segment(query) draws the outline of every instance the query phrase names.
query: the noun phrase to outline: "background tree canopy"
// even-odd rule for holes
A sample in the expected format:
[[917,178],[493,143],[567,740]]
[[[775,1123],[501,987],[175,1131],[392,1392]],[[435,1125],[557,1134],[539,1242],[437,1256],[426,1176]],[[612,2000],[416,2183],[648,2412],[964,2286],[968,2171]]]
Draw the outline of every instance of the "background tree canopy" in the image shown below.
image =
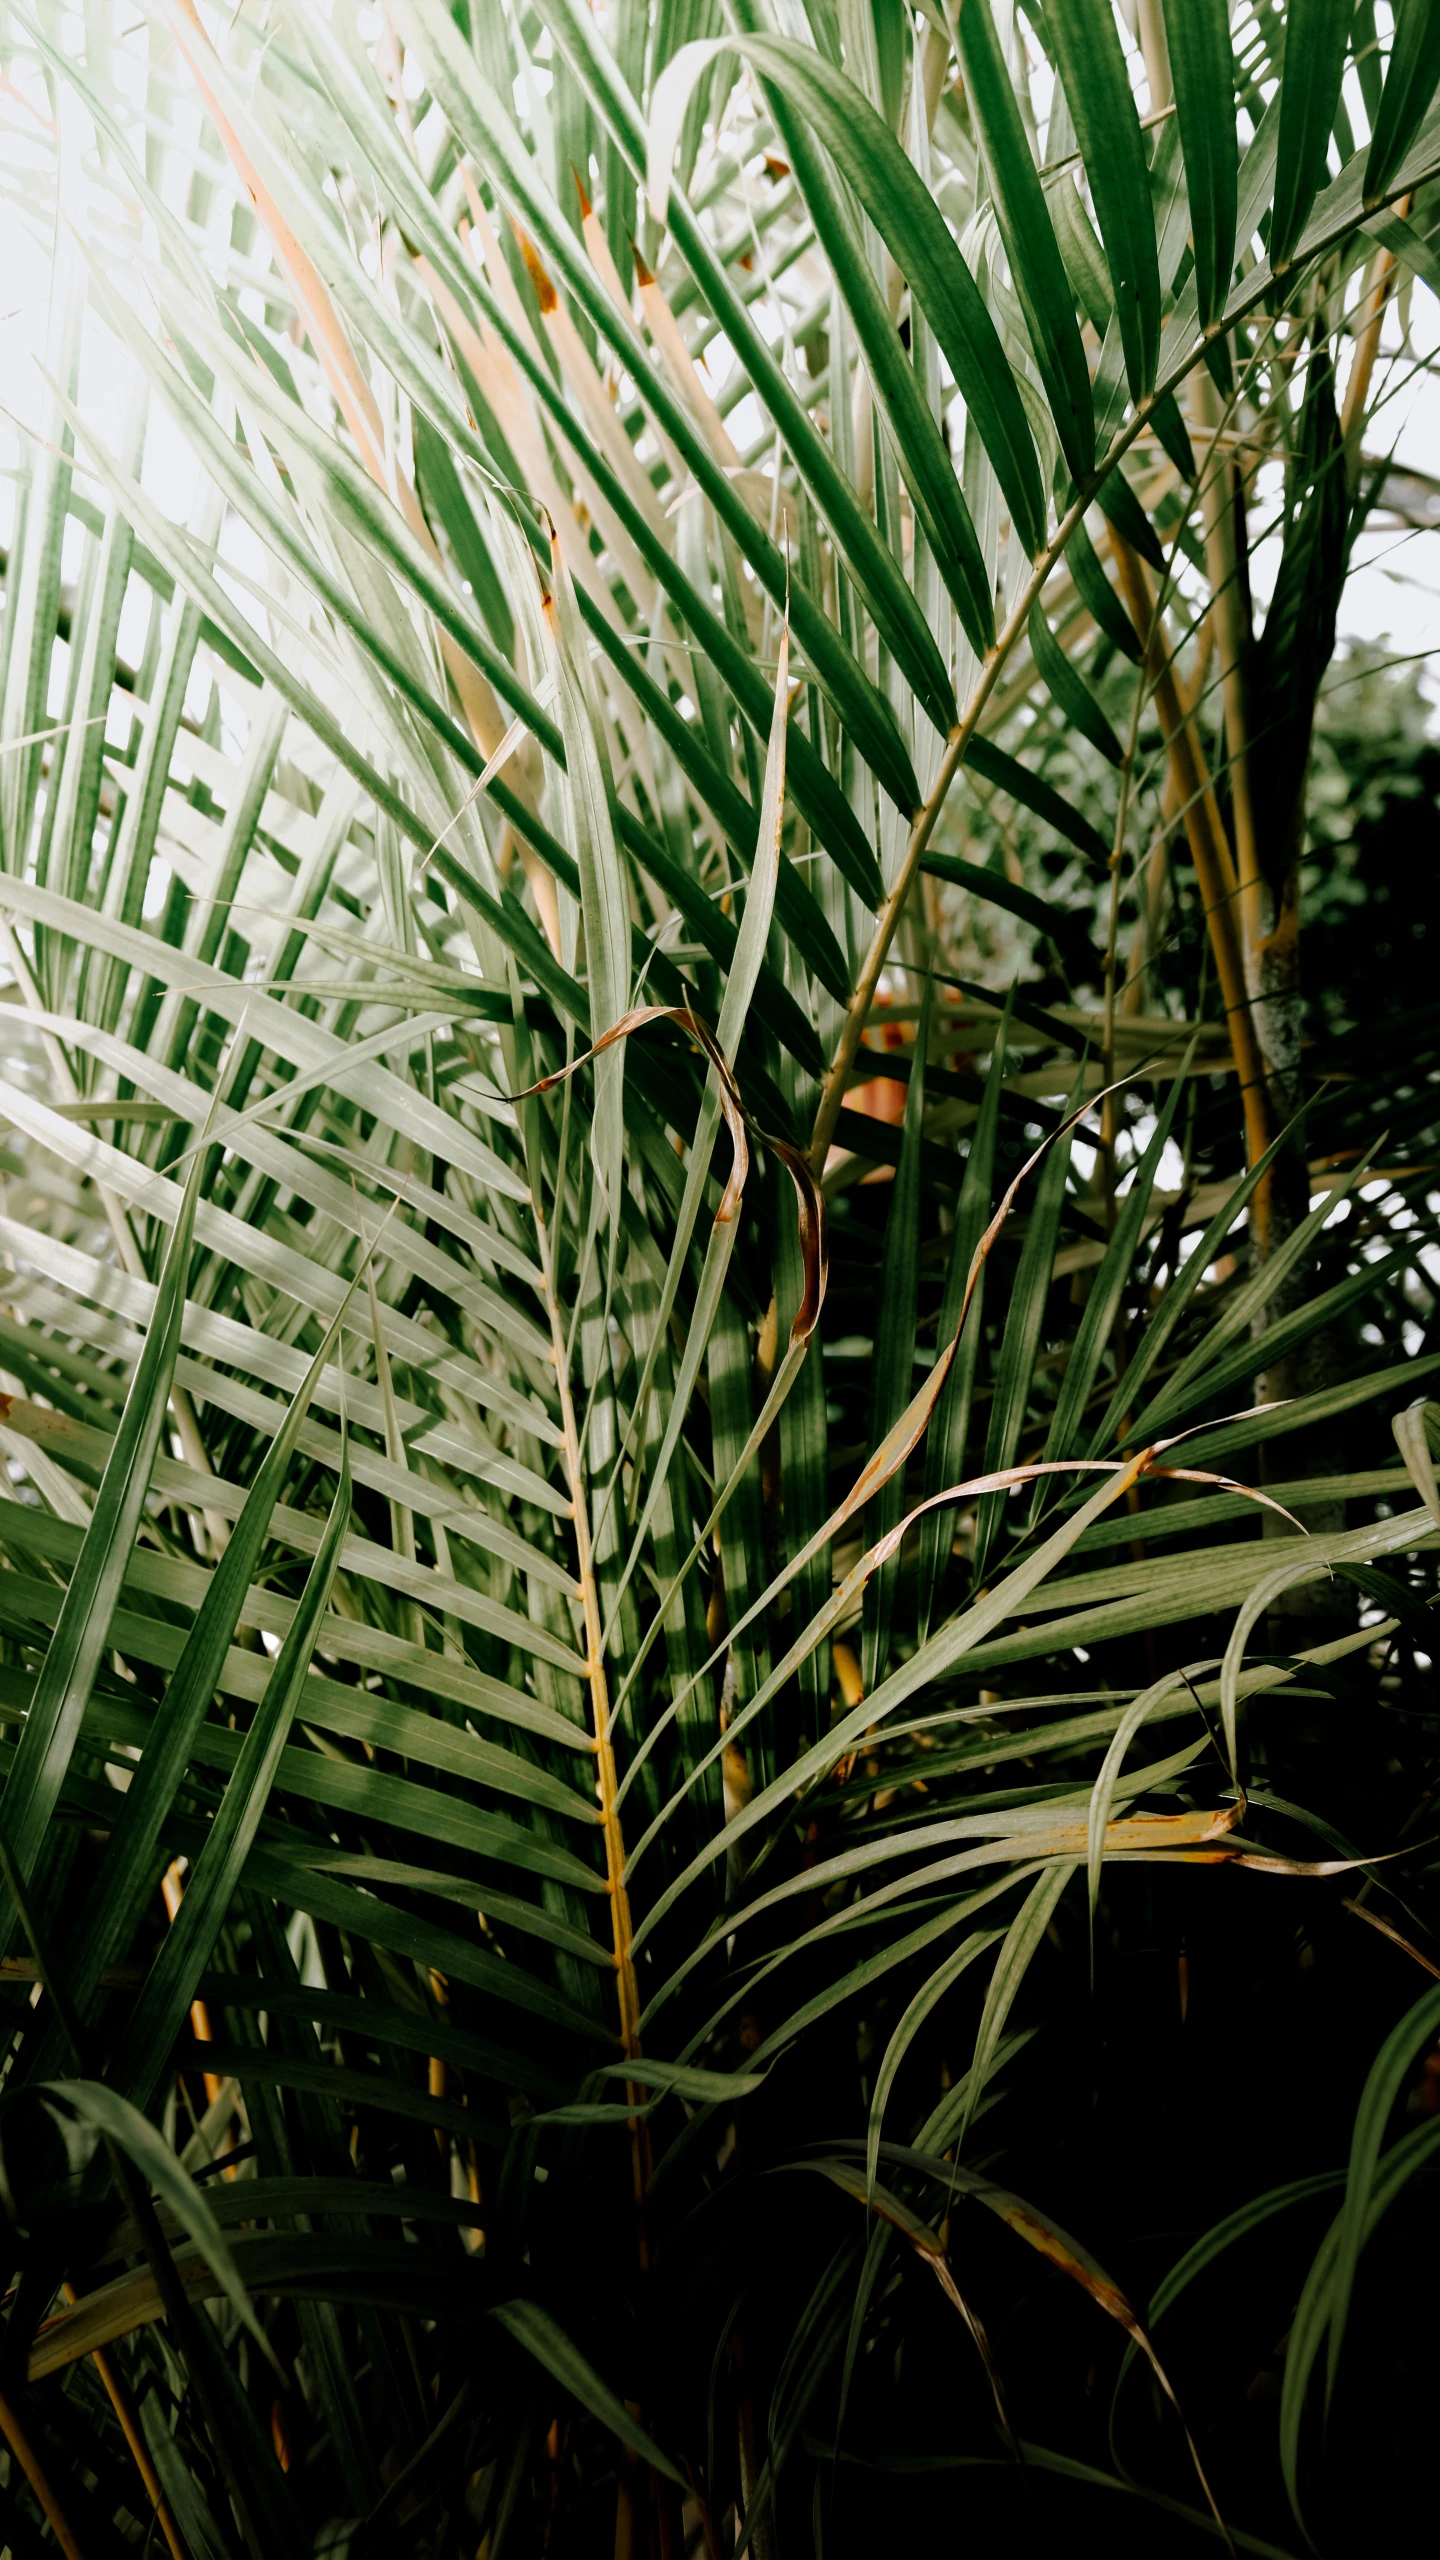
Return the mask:
[[7,1],[0,106],[12,236],[49,263],[40,403],[15,433],[0,626],[0,2291],[0,2551],[211,2555],[860,2555],[965,2531],[977,2550],[1041,2548],[1099,2518],[1113,2548],[1350,2549],[1429,2494],[1440,2063],[1432,1606],[1440,1528],[1440,1035],[1432,992],[1439,752],[1421,665],[1338,643],[1346,581],[1379,526],[1433,543],[1437,487],[1395,457],[1440,290],[1440,7],[1432,0],[544,0]]

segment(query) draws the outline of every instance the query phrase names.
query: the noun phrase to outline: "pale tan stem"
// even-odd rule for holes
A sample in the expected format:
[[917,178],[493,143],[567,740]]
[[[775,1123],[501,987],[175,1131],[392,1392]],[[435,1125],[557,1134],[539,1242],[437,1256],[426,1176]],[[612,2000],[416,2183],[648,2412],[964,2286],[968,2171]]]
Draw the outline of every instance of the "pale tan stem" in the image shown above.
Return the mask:
[[[1146,672],[1166,742],[1206,918],[1240,1086],[1249,1162],[1253,1165],[1267,1149],[1272,1135],[1265,1077],[1245,982],[1234,914],[1235,872],[1194,725],[1179,697],[1174,669],[1158,625],[1146,570],[1130,546],[1112,528],[1112,546],[1130,614],[1144,646]],[[1255,1206],[1257,1233],[1264,1224],[1266,1210],[1258,1195]]]
[[386,481],[384,436],[378,410],[317,270],[274,203],[239,134],[228,119],[208,67],[217,57],[193,0],[164,0],[165,9],[200,95],[270,242],[299,310],[310,329],[319,361],[366,466],[384,487]]
[[[1143,1010],[1144,978],[1153,951],[1160,900],[1168,865],[1168,840],[1182,809],[1173,768],[1167,772],[1161,796],[1161,825],[1150,846],[1143,873],[1141,910],[1136,923],[1127,968],[1121,984],[1120,1012],[1129,1018]],[[1205,690],[1214,643],[1213,624],[1208,614],[1201,623],[1192,680],[1188,685],[1176,674],[1177,697],[1191,721]]]
[[[604,1635],[581,1460],[581,1441],[570,1387],[564,1329],[554,1286],[547,1232],[537,1204],[537,1229],[541,1243],[560,1403],[565,1455],[585,1627],[587,1670],[605,1857],[622,2051],[627,2062],[641,2057],[640,2004],[633,1952],[633,1927],[626,1881],[626,1862],[612,1734],[612,1717],[604,1655]],[[640,2112],[643,2092],[627,2081],[627,2098],[635,2111],[629,2118],[633,2193],[637,2211],[641,2271],[649,2269],[649,2248],[646,2205],[652,2169],[648,2126]]]
[[0,2428],[29,2484],[66,2560],[84,2560],[83,2550],[72,2529],[57,2494],[51,2485],[19,2412],[4,2392],[0,2390]]
[[[128,2387],[108,2348],[96,2348],[91,2358],[110,2400],[161,2531],[173,2560],[189,2560],[188,2552],[154,2466]],[[72,2284],[67,2280],[62,2288],[67,2303],[74,2306],[80,2298]]]
[[1121,874],[1141,716],[1147,699],[1147,687],[1141,683],[1135,689],[1122,767],[1109,865],[1110,896],[1104,967],[1104,1011],[1100,1164],[1107,1231],[1113,1228],[1115,1220],[1115,1143],[1117,1132],[1117,1097],[1115,1091],[1115,1031]]
[[[605,1666],[603,1619],[595,1574],[591,1529],[585,1497],[580,1435],[571,1391],[565,1327],[556,1287],[548,1227],[537,1199],[535,1213],[551,1330],[551,1346],[561,1412],[564,1454],[586,1639],[586,1666],[596,1761],[597,1789],[603,1830],[622,2046],[626,2059],[638,2058],[641,2050],[639,2028],[640,2004],[633,1955],[633,1930],[625,1876],[626,1862],[613,1746],[611,1710]],[[643,2125],[637,2120],[631,2125],[636,2154],[637,2197],[643,2197],[647,2154]]]
[[[1365,410],[1379,350],[1385,310],[1396,281],[1397,262],[1390,249],[1379,247],[1370,266],[1367,284],[1354,317],[1356,348],[1342,409],[1341,430],[1346,452],[1347,479],[1352,490],[1358,475]],[[1403,219],[1409,208],[1409,196],[1402,198],[1395,209]]]
[[1145,687],[1137,686],[1122,771],[1109,865],[1110,893],[1104,971],[1103,1085],[1105,1089],[1101,1109],[1101,1165],[1106,1226],[1113,1229],[1115,1214],[1115,1144],[1117,1129],[1115,1082],[1115,1031],[1117,988],[1117,962],[1122,864],[1140,716],[1145,697]]
[[[1143,1010],[1144,978],[1154,947],[1160,901],[1167,872],[1169,837],[1181,813],[1180,795],[1173,770],[1168,770],[1161,797],[1161,825],[1148,851],[1143,877],[1143,903],[1135,927],[1119,1010],[1129,1018]],[[1201,625],[1192,680],[1188,686],[1176,673],[1178,699],[1191,720],[1205,690],[1214,643],[1213,623],[1207,614]]]
[[[171,1863],[162,1879],[162,1897],[169,1923],[173,1924],[178,1915],[184,1891],[181,1863],[178,1859]],[[213,2026],[207,2004],[197,1999],[191,2002],[190,2012],[191,2028],[197,2042],[208,2044],[214,2041]],[[223,2078],[206,2071],[202,2076],[208,2105],[213,2105],[221,2096],[224,2086]]]
[[1201,366],[1193,377],[1196,421],[1211,431],[1211,451],[1201,475],[1201,496],[1207,571],[1211,600],[1206,626],[1213,630],[1219,650],[1244,965],[1248,990],[1255,994],[1259,947],[1268,929],[1267,892],[1259,861],[1249,776],[1247,700],[1245,674],[1247,638],[1240,588],[1236,512],[1244,500],[1233,485],[1232,469],[1217,447],[1221,418],[1217,391],[1207,371]]
[[1168,865],[1168,841],[1179,814],[1179,794],[1173,771],[1167,773],[1161,800],[1160,825],[1152,841],[1145,865],[1143,903],[1136,925],[1121,1006],[1122,1015],[1130,1018],[1144,1010],[1146,973],[1153,959],[1161,901]]

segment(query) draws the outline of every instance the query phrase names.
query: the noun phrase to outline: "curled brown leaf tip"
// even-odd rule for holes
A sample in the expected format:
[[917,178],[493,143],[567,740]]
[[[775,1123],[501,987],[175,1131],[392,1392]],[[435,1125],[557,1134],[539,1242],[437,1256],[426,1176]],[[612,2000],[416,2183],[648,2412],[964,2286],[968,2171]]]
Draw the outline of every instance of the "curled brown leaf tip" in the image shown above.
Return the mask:
[[729,1223],[738,1213],[750,1164],[749,1134],[753,1134],[789,1171],[797,1194],[797,1217],[804,1273],[801,1301],[791,1328],[791,1348],[802,1346],[814,1331],[823,1303],[828,1273],[824,1196],[800,1148],[764,1129],[745,1102],[728,1060],[707,1021],[687,1006],[646,1005],[628,1011],[568,1065],[509,1096],[514,1103],[552,1089],[633,1032],[657,1021],[673,1021],[687,1032],[716,1073],[721,1112],[732,1141],[732,1166],[716,1215],[716,1225]]
[[1303,1537],[1310,1534],[1295,1515],[1271,1496],[1238,1480],[1208,1471],[1152,1465],[1145,1470],[1148,1476],[1212,1485],[1220,1490],[1238,1495],[1269,1508],[1283,1518]]

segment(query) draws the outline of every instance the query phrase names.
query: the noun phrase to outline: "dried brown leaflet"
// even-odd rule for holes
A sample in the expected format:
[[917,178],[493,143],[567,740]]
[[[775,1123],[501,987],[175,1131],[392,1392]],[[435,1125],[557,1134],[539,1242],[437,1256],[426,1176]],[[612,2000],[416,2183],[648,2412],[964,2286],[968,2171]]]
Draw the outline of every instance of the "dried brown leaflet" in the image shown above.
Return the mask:
[[633,1032],[653,1022],[674,1021],[688,1033],[716,1074],[721,1112],[732,1141],[732,1167],[715,1218],[715,1225],[727,1224],[737,1216],[749,1170],[749,1135],[753,1134],[789,1171],[796,1194],[798,1227],[805,1281],[789,1338],[794,1348],[809,1341],[822,1310],[828,1274],[825,1201],[805,1154],[791,1142],[764,1128],[745,1102],[733,1072],[710,1026],[689,1007],[653,1005],[632,1008],[573,1061],[507,1098],[518,1103],[552,1089]]

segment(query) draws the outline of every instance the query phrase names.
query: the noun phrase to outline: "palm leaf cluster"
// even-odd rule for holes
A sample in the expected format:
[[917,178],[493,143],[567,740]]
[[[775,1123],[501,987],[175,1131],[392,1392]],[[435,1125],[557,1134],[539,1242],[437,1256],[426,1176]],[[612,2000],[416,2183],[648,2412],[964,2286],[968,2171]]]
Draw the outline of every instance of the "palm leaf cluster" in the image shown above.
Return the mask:
[[[1333,1040],[1310,1102],[1279,964],[1313,722],[1351,545],[1385,492],[1386,406],[1409,376],[1412,288],[1434,285],[1440,41],[1429,3],[1141,6],[839,0],[547,1],[65,9],[8,7],[10,191],[54,259],[40,411],[19,445],[3,619],[0,1675],[5,2030],[3,2407],[10,2548],[222,2552],[857,2548],[842,2464],[918,2451],[910,2375],[944,2361],[950,2409],[931,2453],[1059,2485],[1109,2478],[1203,2525],[1217,2494],[1138,2310],[1054,2213],[1029,2121],[1046,1981],[1083,1986],[1158,1895],[1351,1893],[1422,1933],[1425,1858],[1350,1872],[1403,1842],[1434,1543],[1433,1024]],[[1352,2157],[1242,2208],[1171,2269],[1155,2318],[1249,2229],[1335,2190],[1285,2364],[1278,2467],[1299,2516],[1307,2386],[1339,2357],[1363,2239],[1433,2151],[1430,2123],[1386,2137],[1437,2026],[1434,1995],[1401,2017],[1365,2084]],[[1031,2439],[997,2328],[1046,2262],[1118,2384],[1148,2355],[1158,2390],[1136,2465]],[[1353,1822],[1325,1772],[1326,1715],[1366,1726]],[[1280,554],[1268,615],[1250,601],[1247,544]]]

